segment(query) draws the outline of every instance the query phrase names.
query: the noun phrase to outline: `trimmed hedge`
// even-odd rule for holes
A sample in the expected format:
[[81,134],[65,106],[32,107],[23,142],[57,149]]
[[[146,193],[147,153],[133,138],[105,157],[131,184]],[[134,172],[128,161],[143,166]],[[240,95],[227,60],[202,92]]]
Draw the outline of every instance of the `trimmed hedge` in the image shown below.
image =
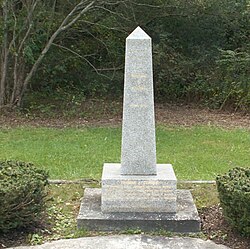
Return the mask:
[[42,170],[36,168],[33,164],[29,163],[14,161],[0,161],[0,230],[5,232],[15,228],[18,228],[28,226],[32,224],[38,220],[39,215],[43,209],[45,201],[44,199],[46,195],[46,189],[45,187],[48,183],[48,173]]
[[231,169],[227,174],[218,176],[216,180],[217,184],[217,188],[219,193],[220,202],[223,210],[223,213],[228,222],[242,234],[246,236],[250,236],[250,168],[242,168],[236,167],[238,168]]

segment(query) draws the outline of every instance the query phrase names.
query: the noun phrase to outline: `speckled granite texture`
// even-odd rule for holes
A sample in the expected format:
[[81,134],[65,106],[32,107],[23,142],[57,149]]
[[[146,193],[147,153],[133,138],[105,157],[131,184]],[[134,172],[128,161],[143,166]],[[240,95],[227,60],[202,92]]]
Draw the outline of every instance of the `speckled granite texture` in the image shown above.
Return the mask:
[[84,193],[84,197],[82,201],[79,214],[77,220],[78,227],[96,231],[121,231],[129,229],[139,229],[143,231],[155,231],[164,230],[183,233],[190,232],[200,232],[200,221],[197,210],[194,204],[190,191],[186,190],[177,190],[177,213],[157,213],[151,212],[147,213],[143,212],[128,213],[124,212],[114,213],[103,213],[101,210],[101,189],[93,189],[87,188]]
[[155,132],[155,118],[154,109],[153,86],[152,52],[151,39],[139,26],[127,37],[126,42],[125,75],[123,113],[122,138],[122,143],[121,174],[126,175],[149,175],[156,174],[156,155]]
[[176,212],[176,195],[177,181],[171,164],[157,164],[157,175],[137,176],[139,175],[120,175],[121,168],[121,164],[104,164],[102,180],[102,211],[105,212]]
[[176,232],[196,232],[200,231],[200,220],[190,192],[187,190],[177,190],[175,174],[171,164],[156,164],[155,123],[153,89],[152,50],[151,38],[138,26],[127,39],[126,44],[125,81],[122,138],[121,164],[104,164],[102,180],[102,189],[86,189],[77,220],[78,227],[92,230],[107,231],[133,229],[139,229],[147,231],[164,230]]

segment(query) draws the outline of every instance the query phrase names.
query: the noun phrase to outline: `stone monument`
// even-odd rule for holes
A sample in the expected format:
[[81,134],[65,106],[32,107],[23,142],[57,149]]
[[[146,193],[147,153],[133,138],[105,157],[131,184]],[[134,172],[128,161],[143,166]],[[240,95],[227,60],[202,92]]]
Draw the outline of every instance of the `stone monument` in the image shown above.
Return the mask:
[[177,190],[177,180],[173,168],[171,164],[156,164],[155,120],[154,109],[153,86],[152,49],[151,39],[139,26],[126,38],[125,77],[123,114],[121,164],[109,163],[105,163],[103,168],[102,183],[102,189],[86,189],[77,220],[78,222],[78,227],[84,227],[91,230],[104,230],[102,231],[133,229],[150,230],[155,230],[164,229],[176,232],[198,232],[200,229],[200,220],[190,192],[186,190]]
[[121,175],[156,175],[156,156],[155,133],[155,120],[154,109],[153,86],[152,50],[151,39],[139,26],[134,32],[127,37],[126,42],[125,74],[124,95],[123,115],[122,138],[122,147],[121,170]]

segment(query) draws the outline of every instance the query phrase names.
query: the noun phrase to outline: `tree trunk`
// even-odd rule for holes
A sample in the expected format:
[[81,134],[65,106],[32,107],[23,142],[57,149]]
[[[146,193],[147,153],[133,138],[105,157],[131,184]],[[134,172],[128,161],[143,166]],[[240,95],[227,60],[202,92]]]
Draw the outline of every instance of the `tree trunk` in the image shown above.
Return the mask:
[[[20,39],[16,39],[17,35],[14,30],[12,36],[13,36],[11,41],[9,41],[8,32],[8,21],[10,17],[9,14],[13,15],[16,22],[17,20],[15,14],[10,11],[16,11],[12,7],[13,2],[8,0],[3,0],[1,5],[3,16],[3,29],[4,27],[2,46],[0,72],[1,73],[0,80],[0,106],[6,105],[7,103],[12,107],[22,105],[24,95],[32,78],[55,40],[60,33],[66,30],[76,23],[81,16],[92,8],[97,1],[97,0],[88,1],[84,0],[81,0],[64,19],[58,29],[53,33],[29,71],[30,72],[25,73],[25,64],[23,56],[23,49],[28,38],[30,37],[31,33],[33,19],[33,13],[39,0],[35,0],[29,3],[31,4],[27,10],[27,17],[25,27],[29,27],[23,35],[22,39],[18,33]],[[13,59],[13,65],[10,66],[13,70],[13,76],[9,78],[7,74],[8,72],[8,65],[10,53],[10,50],[15,52]],[[13,83],[9,86],[8,83],[13,77]],[[53,3],[56,5],[56,1]]]
[[6,104],[7,96],[6,92],[7,84],[7,78],[8,58],[9,53],[8,44],[8,32],[7,27],[8,11],[7,0],[5,2],[4,0],[2,4],[3,14],[3,33],[4,31],[3,37],[1,55],[1,71],[0,90],[0,107]]
[[[41,63],[43,59],[49,50],[52,45],[54,41],[60,33],[64,31],[70,27],[75,23],[77,22],[80,17],[90,9],[91,9],[94,4],[97,0],[93,0],[84,8],[81,7],[84,3],[84,1],[82,1],[77,5],[75,7],[67,16],[62,22],[58,29],[55,31],[47,43],[39,56],[32,67],[30,71],[25,78],[23,84],[22,83],[22,88],[19,94],[16,94],[16,98],[14,99],[12,103],[18,106],[22,106],[23,97],[26,91],[31,79],[37,70]],[[76,13],[82,8],[82,9],[76,16]]]

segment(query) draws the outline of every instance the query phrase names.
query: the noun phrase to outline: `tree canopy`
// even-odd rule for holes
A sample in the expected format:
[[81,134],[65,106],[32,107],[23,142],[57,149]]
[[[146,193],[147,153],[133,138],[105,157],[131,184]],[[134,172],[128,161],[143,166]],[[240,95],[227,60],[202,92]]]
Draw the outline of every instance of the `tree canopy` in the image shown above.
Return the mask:
[[51,94],[59,88],[72,89],[78,89],[86,96],[121,96],[123,88],[124,50],[125,38],[138,24],[152,37],[153,41],[155,88],[156,100],[161,101],[176,101],[197,102],[205,104],[213,108],[222,108],[229,106],[246,110],[250,110],[250,0],[198,0],[192,1],[170,0],[141,0],[137,1],[127,0],[123,1],[79,0],[70,1],[60,0],[1,0],[1,67],[0,106],[21,106],[26,95],[35,91],[50,92]]

